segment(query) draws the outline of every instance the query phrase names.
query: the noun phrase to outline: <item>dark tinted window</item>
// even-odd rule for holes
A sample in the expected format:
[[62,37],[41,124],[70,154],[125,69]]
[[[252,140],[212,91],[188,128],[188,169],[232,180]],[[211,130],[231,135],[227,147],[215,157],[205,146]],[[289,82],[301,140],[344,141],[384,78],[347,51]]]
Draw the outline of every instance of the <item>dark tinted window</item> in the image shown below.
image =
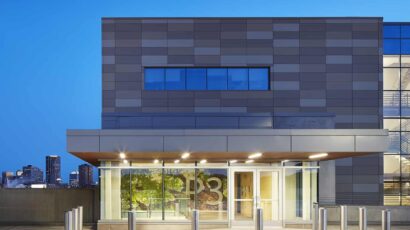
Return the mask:
[[384,38],[400,38],[400,26],[398,25],[385,25],[384,28]]
[[410,54],[410,39],[402,39],[401,42],[401,54]]
[[144,88],[147,90],[164,90],[165,88],[165,70],[162,68],[148,68],[150,69],[145,69],[144,76]]
[[247,90],[248,88],[248,69],[244,68],[229,68],[228,71],[228,89],[231,90]]
[[385,39],[384,42],[384,54],[400,54],[400,40],[398,39]]
[[186,71],[187,76],[186,74],[187,80],[186,78],[187,88],[189,90],[206,90],[206,69],[204,68],[187,68]]
[[269,90],[269,68],[260,67],[260,68],[203,68],[158,68],[150,67],[144,69],[144,88],[147,90]]
[[268,79],[269,73],[267,68],[250,68],[249,71],[249,89],[252,90],[266,90],[269,88],[268,85],[269,84]]
[[225,68],[209,68],[207,72],[207,80],[208,90],[226,90],[227,88],[227,69]]
[[165,89],[170,90],[180,90],[185,89],[185,69],[183,68],[168,68],[167,70],[166,68],[165,83]]
[[401,28],[401,37],[404,38],[410,38],[410,25],[402,25]]

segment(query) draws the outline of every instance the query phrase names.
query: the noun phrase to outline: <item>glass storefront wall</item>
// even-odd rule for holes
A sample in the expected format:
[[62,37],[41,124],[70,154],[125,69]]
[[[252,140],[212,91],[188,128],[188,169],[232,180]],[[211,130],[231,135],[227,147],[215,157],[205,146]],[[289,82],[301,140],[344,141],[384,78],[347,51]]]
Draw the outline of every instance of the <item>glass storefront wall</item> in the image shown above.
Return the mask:
[[[267,171],[261,171],[257,179],[261,186],[257,196],[252,185],[254,178],[244,172],[241,173],[241,186],[233,183],[229,189],[228,179],[229,171],[237,168],[223,165],[209,168],[199,167],[195,168],[192,164],[179,167],[148,164],[144,165],[124,165],[117,162],[102,162],[100,169],[101,197],[101,220],[126,220],[129,209],[137,212],[137,219],[151,221],[190,221],[192,210],[196,208],[200,210],[200,220],[212,222],[228,221],[228,210],[235,212],[239,211],[243,220],[253,220],[253,205],[257,204],[265,210],[264,214],[268,219],[279,220],[279,207],[282,207],[282,220],[291,222],[311,221],[311,213],[312,202],[316,202],[317,192],[317,167],[276,167],[278,174]],[[233,202],[233,207],[229,207],[229,190],[242,195],[240,207],[237,202]],[[280,177],[284,178],[283,183],[279,183]],[[198,180],[195,187],[195,176]],[[236,191],[239,187],[242,191]],[[279,194],[283,194],[281,198]]]

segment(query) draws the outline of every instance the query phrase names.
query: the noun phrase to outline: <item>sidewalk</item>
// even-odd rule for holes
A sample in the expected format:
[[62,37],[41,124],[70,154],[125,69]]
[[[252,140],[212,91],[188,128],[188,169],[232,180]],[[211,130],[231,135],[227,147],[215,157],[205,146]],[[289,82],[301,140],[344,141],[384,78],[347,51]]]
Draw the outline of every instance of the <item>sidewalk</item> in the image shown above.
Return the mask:
[[[0,230],[64,230],[64,226],[0,226]],[[392,225],[391,230],[409,230],[410,226],[393,226]],[[265,230],[300,230],[302,229],[286,228],[265,228]],[[252,228],[238,228],[232,229],[234,228],[230,229],[214,229],[217,230],[255,230]],[[330,225],[329,227],[328,225],[328,230],[340,230],[340,227],[336,225]],[[381,230],[381,226],[368,226],[367,230]],[[359,230],[358,226],[349,226],[349,230]],[[89,226],[86,226],[82,229],[87,230],[92,230],[93,228]]]

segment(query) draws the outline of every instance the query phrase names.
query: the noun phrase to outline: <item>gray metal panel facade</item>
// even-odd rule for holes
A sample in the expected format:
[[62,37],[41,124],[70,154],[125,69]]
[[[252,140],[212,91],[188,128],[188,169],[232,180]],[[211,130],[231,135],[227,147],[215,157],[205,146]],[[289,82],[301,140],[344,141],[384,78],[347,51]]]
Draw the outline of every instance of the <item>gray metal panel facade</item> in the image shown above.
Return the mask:
[[[383,22],[382,18],[102,18],[102,42],[103,102],[102,127],[106,129],[165,128],[172,123],[171,128],[287,128],[270,122],[278,119],[266,119],[262,117],[242,116],[242,124],[239,116],[211,119],[219,114],[249,114],[268,113],[273,117],[279,113],[307,114],[312,113],[320,113],[333,114],[334,125],[327,128],[382,129],[382,59],[383,47],[382,30]],[[144,68],[149,67],[192,67],[261,66],[270,68],[270,90],[264,91],[146,91],[143,86]],[[383,160],[381,155],[370,156],[336,161],[336,202],[351,204],[363,203],[376,204],[382,203],[383,183]],[[187,113],[185,122],[175,117],[173,113]],[[142,116],[141,113],[154,113],[169,114],[169,117],[152,115]],[[195,116],[204,113],[212,113],[211,117],[201,118]],[[291,127],[295,128],[313,128],[311,127]]]

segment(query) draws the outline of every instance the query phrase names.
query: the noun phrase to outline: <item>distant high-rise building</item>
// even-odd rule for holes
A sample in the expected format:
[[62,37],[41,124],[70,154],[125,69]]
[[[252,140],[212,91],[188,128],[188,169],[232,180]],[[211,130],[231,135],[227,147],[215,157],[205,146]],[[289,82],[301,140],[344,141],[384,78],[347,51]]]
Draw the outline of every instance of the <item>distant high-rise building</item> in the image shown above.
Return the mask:
[[61,160],[60,156],[54,155],[48,155],[50,156],[46,156],[46,183],[49,184],[60,184],[61,180]]
[[17,177],[21,177],[23,175],[23,171],[21,170],[17,170],[15,174]]
[[2,174],[2,183],[3,187],[7,187],[8,181],[10,178],[14,177],[14,173],[9,171],[3,171]]
[[74,171],[70,173],[69,176],[69,186],[72,187],[79,187],[79,173],[78,171]]
[[85,164],[83,164],[79,166],[79,186],[82,187],[88,187],[93,185],[93,169],[91,165]]
[[32,165],[28,165],[23,167],[23,171],[22,175],[26,184],[36,184],[43,183],[43,177],[44,179],[43,172],[43,171],[37,167],[36,167]]

